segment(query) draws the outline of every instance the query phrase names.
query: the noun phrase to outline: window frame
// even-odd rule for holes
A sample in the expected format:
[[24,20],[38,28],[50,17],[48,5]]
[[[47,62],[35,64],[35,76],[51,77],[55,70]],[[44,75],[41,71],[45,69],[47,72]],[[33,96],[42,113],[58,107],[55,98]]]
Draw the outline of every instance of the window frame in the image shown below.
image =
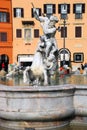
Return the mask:
[[82,36],[82,27],[80,26],[76,26],[75,29],[75,38],[81,38]]
[[[29,42],[30,40],[32,40],[32,29],[31,28],[24,28],[24,40],[25,42]],[[27,34],[28,36],[26,36],[26,31],[30,30],[30,34],[29,35]],[[28,37],[30,35],[30,37]]]
[[[19,18],[25,17],[24,16],[24,9],[19,7],[15,8],[14,9],[14,17]],[[20,11],[20,15],[17,15],[17,9],[21,10]]]
[[[75,15],[75,19],[82,19],[82,14],[85,13],[85,3],[76,3],[74,4],[73,5],[73,12]],[[81,11],[79,12],[76,11],[76,8],[78,7],[75,7],[80,5],[81,7]]]
[[[61,30],[61,38],[64,38],[64,27],[62,25]],[[65,27],[65,38],[67,38],[67,27]]]
[[[56,4],[45,4],[43,5],[44,7],[44,13],[50,16],[51,15],[56,13]],[[52,7],[52,12],[48,13],[47,12],[47,6],[48,6],[51,5]]]
[[75,19],[82,19],[82,13],[76,13],[75,15]]
[[[77,52],[73,53],[73,61],[76,63],[80,63],[84,61],[84,53],[80,52]],[[80,59],[82,60],[77,60],[75,59],[79,57],[76,56],[80,56]]]
[[[7,42],[7,32],[0,32],[0,42]],[[4,35],[3,36],[3,34],[4,34]],[[4,40],[3,41],[3,39],[4,39]]]
[[[68,4],[61,4],[61,14],[67,14],[67,5]],[[65,8],[66,8],[65,10],[64,8]],[[64,6],[65,6],[66,7],[64,7]]]
[[[82,4],[76,4],[75,13],[78,14],[82,14]],[[77,9],[80,8],[79,10]],[[79,6],[79,7],[78,8],[78,6]]]
[[[69,12],[70,14],[70,4],[64,3],[62,4],[58,4],[58,13],[60,14],[60,18],[63,19],[67,19],[68,17]],[[66,6],[66,12],[64,13],[63,14],[62,9],[63,7],[61,6]]]
[[[41,8],[36,8],[37,11],[38,9],[38,15],[41,16]],[[34,17],[33,12],[33,8],[31,9],[32,15],[31,13],[32,19]]]
[[39,36],[39,29],[34,29],[34,38],[38,38]]
[[0,11],[0,15],[1,13],[0,18],[0,23],[3,23],[1,22],[6,23],[10,22],[10,17],[8,16],[10,16],[9,12],[6,12]]
[[22,38],[22,29],[16,29],[16,38]]

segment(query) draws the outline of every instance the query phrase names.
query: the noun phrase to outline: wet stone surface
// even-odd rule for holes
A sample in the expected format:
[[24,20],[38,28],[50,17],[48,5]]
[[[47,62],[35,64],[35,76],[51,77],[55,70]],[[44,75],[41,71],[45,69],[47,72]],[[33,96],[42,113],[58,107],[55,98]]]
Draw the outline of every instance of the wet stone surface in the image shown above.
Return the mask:
[[[62,128],[54,129],[52,130],[87,130],[87,124],[86,126],[84,125],[85,126],[81,125],[73,125],[71,126],[67,126]],[[25,130],[36,130],[33,128],[25,128]],[[9,129],[1,128],[0,129],[1,130],[7,130]],[[10,129],[8,130],[12,130],[14,129]]]
[[[67,84],[82,85],[87,85],[87,76],[81,75],[75,75],[71,74],[73,75],[63,75],[59,77],[60,76],[56,77],[56,80],[54,80],[54,78],[50,81],[50,85],[62,85]],[[23,77],[21,76],[17,77],[19,76],[11,78],[4,79],[0,79],[0,84],[2,84],[10,86],[29,86],[28,82],[26,85],[23,81]]]

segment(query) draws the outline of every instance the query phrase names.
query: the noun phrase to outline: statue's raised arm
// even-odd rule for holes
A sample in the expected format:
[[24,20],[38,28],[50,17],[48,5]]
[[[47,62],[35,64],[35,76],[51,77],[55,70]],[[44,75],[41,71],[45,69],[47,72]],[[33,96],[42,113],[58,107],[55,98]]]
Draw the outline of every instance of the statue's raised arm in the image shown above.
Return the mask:
[[37,8],[35,8],[33,3],[31,3],[33,8],[33,14],[35,19],[41,22],[44,22],[46,18],[44,17],[46,16],[39,16],[39,14],[37,12]]

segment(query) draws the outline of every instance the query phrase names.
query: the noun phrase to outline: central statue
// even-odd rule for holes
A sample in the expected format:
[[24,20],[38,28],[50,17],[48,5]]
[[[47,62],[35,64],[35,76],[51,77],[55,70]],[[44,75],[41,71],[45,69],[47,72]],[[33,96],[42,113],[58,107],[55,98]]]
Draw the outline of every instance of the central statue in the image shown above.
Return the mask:
[[40,83],[44,83],[44,85],[48,85],[49,83],[49,78],[54,75],[57,71],[58,67],[58,50],[57,43],[55,37],[56,31],[60,28],[56,28],[55,24],[58,23],[58,19],[57,17],[52,15],[49,17],[44,15],[40,16],[38,15],[37,10],[33,5],[33,14],[35,19],[39,21],[40,21],[41,26],[43,30],[43,34],[44,35],[40,36],[40,40],[39,40],[35,55],[34,56],[33,61],[31,66],[26,68],[23,75],[25,77],[23,78],[25,83],[27,82],[30,83],[37,85],[42,84]]

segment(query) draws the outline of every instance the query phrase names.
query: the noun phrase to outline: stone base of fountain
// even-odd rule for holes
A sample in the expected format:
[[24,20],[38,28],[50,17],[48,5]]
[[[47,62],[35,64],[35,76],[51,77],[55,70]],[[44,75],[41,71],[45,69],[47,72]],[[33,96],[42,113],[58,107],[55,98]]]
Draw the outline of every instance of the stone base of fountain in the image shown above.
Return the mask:
[[28,121],[12,121],[0,120],[0,127],[1,125],[0,129],[1,127],[6,129],[7,130],[56,130],[58,128],[63,127],[67,125],[69,125],[69,121],[45,121],[47,122],[41,121],[43,122],[39,121],[34,121],[36,122]]
[[61,126],[69,124],[69,123],[72,119],[72,116],[81,117],[79,116],[87,117],[87,90],[86,86],[78,86],[66,84],[67,85],[48,86],[19,86],[11,86],[11,87],[3,85],[0,85],[0,127],[5,127],[6,129],[23,130],[51,130]]

